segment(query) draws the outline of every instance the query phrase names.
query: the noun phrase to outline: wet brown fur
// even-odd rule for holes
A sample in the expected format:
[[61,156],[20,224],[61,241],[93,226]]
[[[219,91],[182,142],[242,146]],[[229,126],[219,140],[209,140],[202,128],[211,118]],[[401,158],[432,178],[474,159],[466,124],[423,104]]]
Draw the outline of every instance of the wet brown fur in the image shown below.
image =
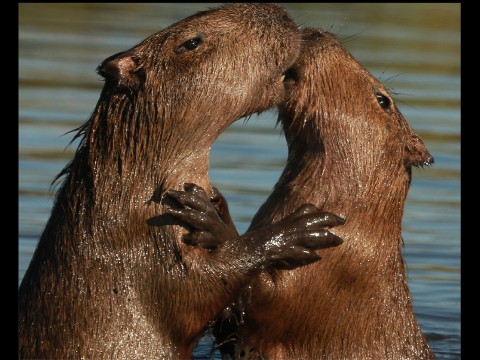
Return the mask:
[[[421,332],[412,310],[412,302],[408,288],[402,252],[401,224],[404,207],[411,180],[411,166],[429,165],[433,159],[418,136],[413,131],[399,111],[384,86],[353,58],[331,34],[307,28],[303,36],[302,52],[294,68],[298,83],[287,90],[287,101],[279,108],[279,119],[282,123],[289,147],[288,163],[272,194],[253,219],[250,231],[279,220],[307,201],[346,218],[346,224],[331,230],[345,240],[342,246],[321,250],[322,261],[288,272],[278,271],[260,276],[243,295],[245,323],[238,331],[237,357],[276,359],[392,359],[433,359],[434,355]],[[381,107],[375,96],[378,91],[392,104],[386,110]]]
[[[181,240],[186,230],[170,216],[166,215],[162,195],[167,189],[181,189],[184,182],[194,182],[211,192],[207,173],[210,147],[219,134],[236,119],[274,106],[285,94],[280,77],[298,54],[301,34],[283,9],[271,4],[235,4],[195,14],[149,37],[128,51],[114,55],[103,62],[97,71],[107,80],[90,119],[77,134],[81,141],[74,158],[61,174],[64,178],[56,197],[52,212],[19,290],[19,358],[129,358],[181,359],[190,357],[197,338],[207,324],[233,297],[250,276],[258,272],[260,259],[233,243],[213,251],[187,246]],[[191,39],[200,44],[193,50]]]

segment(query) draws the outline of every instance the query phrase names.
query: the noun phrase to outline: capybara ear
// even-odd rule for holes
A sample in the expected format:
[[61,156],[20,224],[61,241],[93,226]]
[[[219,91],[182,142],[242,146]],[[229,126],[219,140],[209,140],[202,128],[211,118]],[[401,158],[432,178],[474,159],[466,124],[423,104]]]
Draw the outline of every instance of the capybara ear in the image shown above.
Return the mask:
[[132,51],[120,52],[109,57],[102,62],[97,69],[97,72],[107,80],[116,82],[119,88],[137,89],[142,83],[144,79],[144,72],[140,56]]
[[434,159],[425,146],[423,142],[418,135],[414,134],[409,136],[406,144],[405,163],[406,166],[427,166],[434,163]]

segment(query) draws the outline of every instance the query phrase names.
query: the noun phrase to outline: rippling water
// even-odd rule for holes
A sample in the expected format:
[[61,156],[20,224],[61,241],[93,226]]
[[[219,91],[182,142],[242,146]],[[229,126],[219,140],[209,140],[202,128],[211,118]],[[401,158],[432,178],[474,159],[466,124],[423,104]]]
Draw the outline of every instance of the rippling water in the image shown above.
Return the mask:
[[[435,159],[434,167],[413,170],[414,177],[406,206],[403,226],[404,252],[416,316],[438,359],[460,359],[460,4],[283,4],[301,26],[317,26],[333,32],[341,39],[347,49],[394,93],[399,107],[412,126],[420,135]],[[53,194],[49,187],[52,180],[72,157],[77,144],[67,147],[73,134],[63,135],[87,120],[99,96],[102,83],[94,70],[103,59],[117,52],[129,48],[149,35],[192,13],[218,4],[179,4],[20,4],[19,53],[19,284],[23,277],[52,206]],[[267,112],[246,122],[239,121],[226,130],[212,148],[210,178],[228,199],[231,213],[240,232],[245,231],[252,217],[268,195],[279,176],[286,160],[286,144],[279,129],[275,127],[276,113]],[[194,358],[208,358],[211,344],[208,338],[204,338],[195,351]]]

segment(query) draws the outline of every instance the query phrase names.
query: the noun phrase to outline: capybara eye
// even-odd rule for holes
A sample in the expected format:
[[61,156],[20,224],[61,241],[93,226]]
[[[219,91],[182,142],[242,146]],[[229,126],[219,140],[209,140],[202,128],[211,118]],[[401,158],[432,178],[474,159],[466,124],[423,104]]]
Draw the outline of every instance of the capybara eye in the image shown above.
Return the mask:
[[377,91],[375,94],[376,97],[379,104],[385,111],[389,113],[391,112],[391,107],[390,109],[391,102],[389,98],[381,93]]
[[178,54],[188,51],[191,51],[195,49],[203,42],[203,38],[200,36],[198,36],[194,38],[188,40],[178,47],[176,47],[178,48],[174,51]]

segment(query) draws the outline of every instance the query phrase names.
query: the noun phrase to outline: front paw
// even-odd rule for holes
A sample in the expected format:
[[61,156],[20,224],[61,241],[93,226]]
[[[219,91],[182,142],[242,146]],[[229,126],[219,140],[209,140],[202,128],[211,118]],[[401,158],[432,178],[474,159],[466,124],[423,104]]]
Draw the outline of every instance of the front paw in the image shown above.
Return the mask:
[[[202,187],[189,183],[184,184],[184,191],[168,190],[166,195],[174,199],[179,206],[178,208],[167,208],[166,212],[187,224],[191,229],[190,233],[184,236],[184,242],[190,245],[194,245],[210,249],[214,249],[226,241],[238,236],[235,229],[233,229],[220,218],[215,205],[218,203],[219,195],[218,189],[214,193],[214,198],[210,199]],[[228,207],[224,206],[222,211],[228,211]],[[222,201],[225,201],[222,196]]]
[[313,205],[307,204],[297,210],[280,221],[270,226],[259,230],[266,232],[268,240],[264,245],[264,249],[270,263],[270,266],[279,269],[290,269],[312,263],[322,258],[314,251],[337,246],[344,242],[341,238],[329,231],[330,227],[344,224],[345,220],[331,213],[325,212],[318,209]]

